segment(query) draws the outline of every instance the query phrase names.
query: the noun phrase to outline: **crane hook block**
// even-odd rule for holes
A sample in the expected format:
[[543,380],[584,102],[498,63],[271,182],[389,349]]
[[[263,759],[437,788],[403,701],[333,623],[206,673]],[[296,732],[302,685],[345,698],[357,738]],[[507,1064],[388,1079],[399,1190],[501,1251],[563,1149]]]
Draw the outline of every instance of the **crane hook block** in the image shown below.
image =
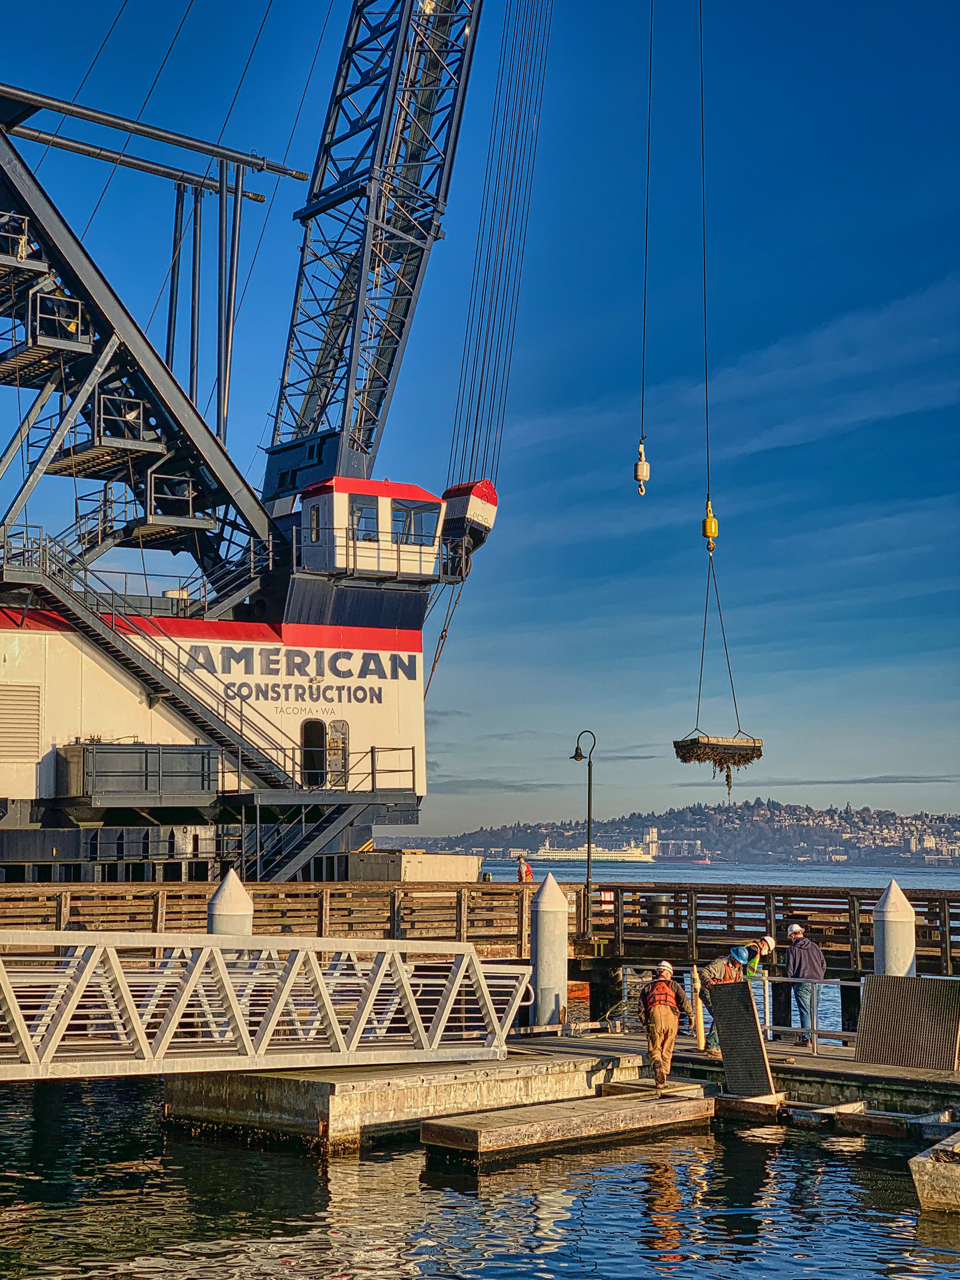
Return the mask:
[[645,482],[649,480],[650,476],[650,466],[645,457],[645,453],[642,441],[638,446],[638,459],[635,464],[634,473],[634,478],[638,485],[638,492],[642,497],[645,492]]
[[718,535],[719,528],[718,522],[713,513],[709,499],[706,504],[706,515],[702,522],[702,534],[704,538],[708,540],[708,548],[711,552],[714,548],[714,540]]

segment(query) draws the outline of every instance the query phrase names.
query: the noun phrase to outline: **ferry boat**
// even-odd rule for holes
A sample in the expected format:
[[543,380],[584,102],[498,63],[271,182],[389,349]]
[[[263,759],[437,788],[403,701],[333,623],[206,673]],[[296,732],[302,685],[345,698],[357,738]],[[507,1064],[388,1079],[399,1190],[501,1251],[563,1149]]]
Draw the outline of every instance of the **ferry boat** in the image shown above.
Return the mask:
[[[594,845],[592,849],[592,861],[605,861],[654,863],[656,843],[645,840],[643,844],[632,842],[617,849],[604,848]],[[587,846],[583,845],[574,849],[559,849],[551,847],[550,842],[546,841],[536,852],[528,854],[529,860],[564,861],[585,861],[587,857]]]

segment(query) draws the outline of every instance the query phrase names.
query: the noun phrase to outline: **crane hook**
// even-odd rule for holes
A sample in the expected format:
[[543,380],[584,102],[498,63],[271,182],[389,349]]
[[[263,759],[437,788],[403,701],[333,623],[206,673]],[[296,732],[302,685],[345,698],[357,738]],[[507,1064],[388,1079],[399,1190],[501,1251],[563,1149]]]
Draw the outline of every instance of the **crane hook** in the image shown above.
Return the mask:
[[706,500],[706,515],[702,522],[702,535],[707,541],[708,552],[712,555],[715,548],[715,540],[718,535],[719,528],[717,519],[715,518],[709,498]]
[[650,464],[646,461],[643,441],[645,437],[641,437],[638,447],[638,459],[635,464],[634,473],[634,478],[638,485],[638,492],[642,497],[645,493],[645,482],[649,480],[650,476]]

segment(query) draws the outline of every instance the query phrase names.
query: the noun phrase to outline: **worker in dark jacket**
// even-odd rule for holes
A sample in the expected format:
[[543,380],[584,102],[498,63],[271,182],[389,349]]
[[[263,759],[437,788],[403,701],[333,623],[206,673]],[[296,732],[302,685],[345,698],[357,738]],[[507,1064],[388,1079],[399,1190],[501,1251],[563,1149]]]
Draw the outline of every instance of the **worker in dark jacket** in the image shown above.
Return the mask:
[[655,978],[641,988],[638,1013],[645,1023],[648,1045],[648,1055],[657,1085],[663,1085],[670,1073],[674,1046],[679,1027],[679,1015],[682,1011],[693,1024],[694,1011],[682,985],[673,979],[673,966],[665,960],[658,965]]
[[[714,986],[746,980],[746,968],[750,959],[748,948],[741,946],[734,946],[727,955],[718,957],[700,970],[701,988],[701,999],[712,1015],[711,991]],[[708,1056],[720,1058],[719,1035],[714,1021],[706,1038],[706,1052]]]
[[[788,948],[786,958],[786,977],[804,980],[793,984],[793,993],[800,1021],[801,1032],[809,1031],[815,1020],[818,989],[815,984],[822,980],[826,973],[826,962],[822,951],[816,943],[806,937],[803,927],[797,923],[792,923],[788,929]],[[808,1035],[801,1034],[796,1043],[801,1046],[810,1043]]]

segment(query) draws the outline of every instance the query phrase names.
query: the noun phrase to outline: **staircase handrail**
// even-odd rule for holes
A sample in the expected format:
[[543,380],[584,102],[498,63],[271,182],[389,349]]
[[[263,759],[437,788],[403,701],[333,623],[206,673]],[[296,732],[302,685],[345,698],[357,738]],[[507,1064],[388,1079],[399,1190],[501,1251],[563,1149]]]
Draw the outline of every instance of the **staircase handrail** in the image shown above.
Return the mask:
[[[222,690],[185,667],[190,654],[153,619],[144,618],[126,597],[119,593],[88,565],[82,564],[70,549],[41,531],[31,541],[28,527],[3,531],[0,555],[5,563],[14,563],[21,555],[23,567],[35,568],[52,579],[82,607],[91,609],[84,596],[92,595],[98,608],[93,609],[102,623],[136,647],[147,650],[147,656],[159,667],[164,676],[192,692],[210,712],[283,771],[292,781],[296,776],[301,746],[281,728],[241,700],[235,708]],[[11,535],[22,531],[23,537],[20,551],[13,549]],[[78,578],[82,584],[83,596],[73,588]],[[170,673],[170,660],[176,656],[175,676]],[[249,738],[252,730],[259,740]],[[59,572],[50,573],[51,564]],[[100,588],[90,585],[91,578]]]

